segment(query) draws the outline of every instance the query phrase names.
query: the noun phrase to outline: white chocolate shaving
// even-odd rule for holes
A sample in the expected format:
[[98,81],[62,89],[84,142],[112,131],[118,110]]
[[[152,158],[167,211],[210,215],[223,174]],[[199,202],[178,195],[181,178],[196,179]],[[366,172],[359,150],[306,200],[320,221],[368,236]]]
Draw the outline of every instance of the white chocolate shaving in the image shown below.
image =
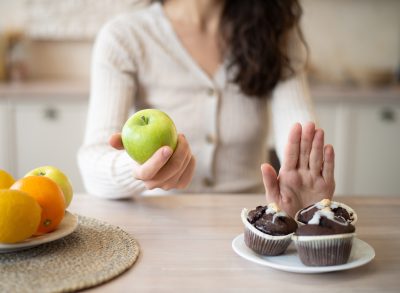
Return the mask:
[[310,210],[315,207],[320,210],[324,209],[325,208],[335,209],[339,207],[340,206],[336,203],[334,203],[330,200],[328,199],[324,199],[319,202],[315,203],[315,204],[308,207],[309,208],[304,209],[299,213],[302,214]]
[[340,206],[336,203],[333,203],[330,205],[331,209],[335,209],[339,207]]
[[324,199],[322,200],[315,205],[320,209],[324,209],[322,208],[329,207],[331,205],[331,201],[328,199]]
[[329,219],[334,220],[334,214],[329,208],[325,208],[323,209],[315,212],[315,213],[310,221],[308,221],[308,224],[317,225],[320,223],[320,219],[323,215],[324,216]]
[[268,204],[268,207],[266,211],[264,212],[267,214],[273,213],[272,214],[280,212],[280,210],[276,203],[273,202],[273,203]]
[[265,211],[265,214],[273,214],[272,223],[274,223],[276,218],[279,217],[286,217],[287,215],[287,213],[281,210],[280,209],[277,205],[276,203],[270,203],[269,205],[268,203],[268,207]]
[[273,216],[272,223],[275,223],[276,218],[281,217],[285,217],[287,216],[286,212],[282,211],[279,212],[274,214]]
[[[328,199],[324,199],[319,202],[301,211],[300,214],[304,213],[310,210],[315,207],[318,209],[314,214],[311,220],[308,221],[308,224],[313,224],[318,225],[320,222],[320,218],[323,216],[341,225],[345,226],[352,221],[352,216],[350,216],[350,218],[349,222],[345,220],[342,216],[338,217],[335,218],[334,213],[332,210],[338,208],[340,205],[337,203],[335,203]],[[343,220],[343,222],[341,221],[339,220]]]
[[349,225],[348,224],[346,221],[342,222],[337,220],[334,215],[334,214],[330,209],[329,207],[328,207],[318,211],[317,210],[313,217],[309,222],[308,220],[308,224],[317,225],[320,223],[320,220],[322,216],[324,216],[330,220],[331,220],[336,223],[345,226]]

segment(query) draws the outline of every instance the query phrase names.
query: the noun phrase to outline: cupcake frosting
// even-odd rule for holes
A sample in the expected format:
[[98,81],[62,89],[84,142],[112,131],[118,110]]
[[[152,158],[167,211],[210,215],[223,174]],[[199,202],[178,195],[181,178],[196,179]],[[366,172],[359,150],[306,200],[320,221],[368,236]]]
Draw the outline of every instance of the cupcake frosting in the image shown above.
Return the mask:
[[306,225],[299,227],[296,232],[296,235],[302,236],[321,235],[346,234],[354,232],[355,228],[347,219],[340,215],[337,215],[334,210],[338,208],[337,206],[334,208],[331,207],[330,203],[326,203],[328,204],[324,205],[319,205],[324,207],[320,209],[318,208],[313,214],[311,219],[307,221]]
[[321,217],[325,217],[330,220],[334,220],[335,214],[334,216],[334,212],[331,209],[327,208],[323,208],[323,209],[316,211],[313,216],[308,222],[308,224],[311,224],[318,225],[320,222]]
[[335,218],[340,218],[346,222],[351,223],[354,219],[352,212],[347,211],[347,210],[336,203],[328,199],[323,199],[321,201],[309,206],[301,211],[300,212],[297,217],[297,220],[305,224],[312,220],[315,214],[320,215],[322,210],[328,211],[328,210],[332,212]]
[[272,203],[267,206],[259,206],[252,210],[248,214],[247,219],[254,227],[262,232],[275,236],[286,235],[295,232],[297,227],[297,223],[282,210],[274,203]]

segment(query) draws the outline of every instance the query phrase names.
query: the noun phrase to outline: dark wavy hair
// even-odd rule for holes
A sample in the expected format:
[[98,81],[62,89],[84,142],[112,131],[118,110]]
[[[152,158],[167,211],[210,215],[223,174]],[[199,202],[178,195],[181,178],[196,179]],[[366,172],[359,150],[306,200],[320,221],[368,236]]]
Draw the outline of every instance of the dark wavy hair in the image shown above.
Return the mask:
[[[291,63],[288,52],[290,34],[294,32],[298,34],[301,41],[307,49],[299,24],[302,13],[302,9],[298,0],[225,0],[220,23],[221,49],[225,52],[229,52],[230,60],[229,68],[234,70],[233,82],[237,84],[243,93],[251,97],[267,97],[280,80],[286,79],[294,75],[295,71]],[[157,2],[164,2],[163,0]]]

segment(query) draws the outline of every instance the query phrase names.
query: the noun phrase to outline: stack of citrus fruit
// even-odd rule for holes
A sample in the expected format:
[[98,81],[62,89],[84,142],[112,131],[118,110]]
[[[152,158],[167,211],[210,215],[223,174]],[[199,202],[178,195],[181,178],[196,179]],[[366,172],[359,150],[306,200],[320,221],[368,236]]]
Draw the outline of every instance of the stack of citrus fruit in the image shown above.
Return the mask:
[[72,199],[72,186],[67,177],[59,169],[49,166],[44,166],[31,171],[24,177],[16,181],[8,172],[0,169],[0,243],[15,243],[23,241],[34,235],[40,235],[54,231],[58,226],[64,217],[65,211]]

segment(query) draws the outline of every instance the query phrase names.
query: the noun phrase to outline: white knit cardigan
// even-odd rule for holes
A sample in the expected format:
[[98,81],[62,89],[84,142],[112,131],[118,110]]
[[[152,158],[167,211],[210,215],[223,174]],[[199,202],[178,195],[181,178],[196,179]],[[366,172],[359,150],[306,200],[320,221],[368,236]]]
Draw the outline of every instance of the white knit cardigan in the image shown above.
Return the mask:
[[[146,191],[143,182],[134,178],[133,173],[138,165],[123,151],[116,150],[109,146],[108,139],[112,133],[120,132],[124,123],[134,111],[144,108],[158,108],[168,113],[175,122],[179,133],[185,133],[197,162],[194,178],[185,192],[223,192],[227,193],[250,192],[262,192],[263,188],[260,165],[267,160],[267,152],[266,143],[272,129],[275,145],[279,158],[283,159],[283,150],[290,127],[296,122],[302,123],[314,119],[307,85],[304,73],[300,69],[294,78],[279,83],[268,99],[258,99],[245,96],[236,84],[230,82],[233,73],[227,70],[227,62],[223,63],[213,77],[208,76],[195,62],[176,35],[160,4],[156,3],[141,10],[124,14],[108,22],[99,32],[94,48],[92,66],[91,92],[85,137],[78,154],[78,162],[86,189],[90,193],[105,198],[121,198],[150,193],[161,193],[161,190]],[[304,49],[294,36],[289,48],[295,66],[304,62]]]

